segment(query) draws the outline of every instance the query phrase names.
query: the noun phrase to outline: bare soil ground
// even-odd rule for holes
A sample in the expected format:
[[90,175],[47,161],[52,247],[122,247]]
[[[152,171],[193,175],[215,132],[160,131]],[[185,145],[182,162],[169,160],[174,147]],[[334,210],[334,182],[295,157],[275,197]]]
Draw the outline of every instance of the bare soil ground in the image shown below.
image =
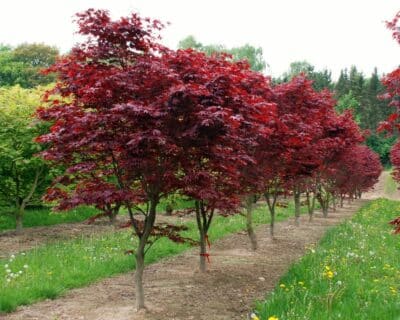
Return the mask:
[[[45,301],[29,306],[19,308],[15,313],[0,317],[5,320],[51,320],[81,319],[90,320],[112,319],[119,320],[147,320],[170,319],[181,320],[185,319],[206,320],[246,319],[253,306],[255,300],[264,298],[275,286],[288,267],[305,253],[307,247],[315,244],[323,235],[327,228],[337,224],[353,215],[368,200],[356,200],[346,207],[330,213],[329,217],[324,219],[319,212],[312,223],[308,222],[308,216],[302,216],[300,227],[295,227],[292,219],[277,224],[277,240],[271,240],[268,235],[266,225],[261,226],[256,229],[259,245],[259,249],[255,252],[251,251],[247,235],[243,233],[233,234],[211,245],[211,262],[208,266],[209,270],[205,275],[197,272],[199,255],[196,248],[183,254],[148,266],[145,271],[145,292],[148,310],[144,312],[136,313],[134,307],[135,298],[133,280],[133,272],[106,279],[87,287],[70,291],[58,299]],[[372,198],[377,195],[373,192],[367,198]]]
[[399,200],[400,202],[400,190],[398,189],[391,193],[388,193],[385,189],[385,182],[389,177],[391,172],[387,171],[383,171],[379,179],[378,183],[374,186],[373,190],[367,193],[362,197],[366,199],[387,198],[393,200]]

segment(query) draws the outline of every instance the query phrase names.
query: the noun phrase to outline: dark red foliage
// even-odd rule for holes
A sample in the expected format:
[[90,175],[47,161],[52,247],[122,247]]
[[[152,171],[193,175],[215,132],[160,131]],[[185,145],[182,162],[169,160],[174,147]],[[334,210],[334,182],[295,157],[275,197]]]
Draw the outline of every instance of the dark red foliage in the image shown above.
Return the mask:
[[395,179],[398,183],[400,180],[400,141],[397,141],[397,142],[392,148],[390,155],[390,159],[393,166],[392,177],[393,175],[394,181]]
[[376,184],[383,169],[379,159],[379,156],[365,145],[355,145],[342,152],[335,162],[331,166],[330,171],[328,173],[331,184],[332,192],[340,194],[354,195],[360,192],[365,192],[371,189]]
[[[394,109],[393,113],[389,117],[388,119],[380,124],[378,131],[387,131],[392,134],[394,129],[400,130],[399,114],[400,112],[400,68],[398,68],[385,76],[382,80],[383,85],[386,87],[386,93],[380,96],[383,99],[391,100],[390,104]],[[393,176],[396,181],[400,183],[400,142],[397,142],[393,147],[390,155],[392,164],[394,168],[393,172]],[[400,44],[400,30],[399,25],[400,13],[399,11],[391,21],[386,22],[387,28],[392,31],[393,38]],[[394,220],[392,224],[397,225],[395,233],[399,233],[400,229],[398,224],[399,218]]]
[[[70,54],[62,58],[48,72],[57,72],[59,80],[55,89],[46,95],[51,106],[38,109],[38,118],[54,123],[49,133],[37,139],[49,147],[42,155],[48,160],[66,167],[65,174],[57,179],[45,198],[50,201],[59,201],[59,209],[67,209],[82,204],[104,207],[114,204],[123,204],[128,210],[148,216],[149,211],[137,205],[150,202],[155,206],[162,197],[178,190],[182,193],[203,203],[203,207],[210,213],[216,209],[226,213],[237,209],[239,193],[243,192],[241,180],[243,169],[257,164],[252,152],[258,146],[259,140],[271,134],[270,122],[274,122],[275,104],[271,102],[270,80],[250,70],[248,64],[241,62],[234,63],[224,55],[210,57],[192,50],[171,51],[156,43],[155,32],[162,28],[162,23],[141,19],[136,15],[113,22],[105,11],[89,10],[77,16],[81,34],[89,36],[87,41],[75,47]],[[141,236],[140,220],[132,216],[136,233]],[[53,94],[60,94],[65,99],[51,100]]]
[[400,44],[400,31],[399,26],[400,12],[398,12],[392,20],[393,21],[387,21],[386,24],[387,28],[392,31],[393,38]]
[[277,130],[273,134],[272,144],[279,151],[276,157],[268,157],[275,162],[266,163],[266,168],[274,168],[273,174],[281,172],[282,180],[289,184],[302,184],[323,167],[328,165],[342,150],[351,145],[363,141],[360,130],[349,114],[337,115],[334,110],[335,102],[330,91],[317,92],[313,89],[312,82],[303,75],[293,78],[290,82],[279,85],[275,88],[275,100],[278,106],[279,121],[276,126]]

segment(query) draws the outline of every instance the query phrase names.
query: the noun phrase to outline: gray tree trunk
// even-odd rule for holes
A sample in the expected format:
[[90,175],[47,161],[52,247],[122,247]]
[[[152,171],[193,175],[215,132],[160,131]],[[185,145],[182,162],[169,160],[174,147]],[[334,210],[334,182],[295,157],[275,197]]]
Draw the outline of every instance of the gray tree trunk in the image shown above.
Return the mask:
[[301,210],[300,197],[300,192],[297,187],[295,187],[294,192],[294,197],[295,215],[295,225],[298,226],[299,226],[300,222],[300,214]]
[[254,252],[257,248],[257,239],[253,226],[253,207],[254,197],[252,196],[246,196],[245,200],[246,212],[246,227],[249,238],[251,243],[251,247]]

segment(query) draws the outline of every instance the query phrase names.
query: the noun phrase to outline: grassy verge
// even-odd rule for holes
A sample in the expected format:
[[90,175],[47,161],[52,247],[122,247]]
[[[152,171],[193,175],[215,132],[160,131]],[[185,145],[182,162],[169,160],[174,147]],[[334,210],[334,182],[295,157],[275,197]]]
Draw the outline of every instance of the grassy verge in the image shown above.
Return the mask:
[[266,301],[257,303],[257,311],[261,320],[275,317],[281,320],[312,319],[400,319],[400,297],[399,293],[400,287],[400,240],[399,236],[392,235],[388,221],[400,214],[400,202],[379,199],[370,203],[361,209],[354,218],[328,231],[317,248],[310,248],[308,253],[297,263],[293,265],[274,290],[268,297]]
[[[125,231],[82,238],[64,242],[50,244],[13,256],[6,260],[0,260],[0,311],[10,312],[20,305],[30,304],[36,301],[48,298],[55,298],[69,289],[87,285],[97,280],[134,269],[135,263],[133,256],[125,255],[124,251],[134,248],[135,240],[129,231]],[[213,222],[209,235],[211,242],[228,234],[245,229],[245,218],[239,215],[225,218],[217,216]],[[166,257],[183,252],[190,247],[186,244],[177,244],[165,239],[160,239],[154,245],[147,255],[146,263],[151,263]],[[254,219],[256,225],[268,222],[270,217],[266,215],[266,210],[264,206],[255,210]],[[291,204],[288,208],[277,208],[277,220],[283,220],[292,215],[293,208]],[[185,223],[189,229],[184,235],[194,239],[198,238],[197,228],[194,222]]]
[[[99,211],[92,207],[83,206],[75,209],[63,212],[53,212],[50,207],[41,209],[30,209],[26,210],[24,218],[24,227],[48,226],[65,223],[83,222],[98,212]],[[12,208],[2,207],[4,208],[0,208],[0,231],[16,229],[15,216],[12,213]],[[175,198],[174,209],[178,210],[193,207],[193,201],[188,200],[181,198]],[[159,212],[165,212],[167,203],[166,200],[162,200],[158,207]]]
[[[70,211],[62,212],[52,212],[51,208],[35,209],[30,209],[26,210],[24,218],[24,227],[49,226],[64,223],[80,222],[85,220],[94,215],[98,211],[94,208],[90,207],[79,207]],[[5,208],[1,214],[0,212],[0,231],[15,229],[16,225],[15,221],[15,217],[8,211],[12,210],[9,208]]]

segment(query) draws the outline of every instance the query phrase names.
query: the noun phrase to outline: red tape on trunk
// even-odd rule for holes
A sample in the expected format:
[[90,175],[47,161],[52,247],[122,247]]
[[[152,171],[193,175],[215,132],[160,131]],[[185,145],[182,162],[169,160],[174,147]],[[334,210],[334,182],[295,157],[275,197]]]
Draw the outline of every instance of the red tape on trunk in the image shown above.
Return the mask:
[[211,246],[211,243],[210,243],[208,235],[205,235],[205,239],[207,243],[209,250]]
[[210,254],[208,253],[200,253],[200,256],[202,256],[206,257],[208,263],[212,262],[210,260]]

